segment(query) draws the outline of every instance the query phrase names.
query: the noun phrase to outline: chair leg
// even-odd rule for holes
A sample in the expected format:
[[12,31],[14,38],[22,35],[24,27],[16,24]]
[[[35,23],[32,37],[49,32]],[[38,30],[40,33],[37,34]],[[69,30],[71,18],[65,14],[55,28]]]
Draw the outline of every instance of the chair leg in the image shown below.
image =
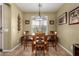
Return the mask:
[[25,44],[24,46],[24,51],[25,49]]
[[57,46],[55,46],[55,51],[57,51]]
[[57,42],[55,45],[55,49],[57,52]]
[[35,54],[36,56],[36,51],[35,50],[32,51],[34,56]]

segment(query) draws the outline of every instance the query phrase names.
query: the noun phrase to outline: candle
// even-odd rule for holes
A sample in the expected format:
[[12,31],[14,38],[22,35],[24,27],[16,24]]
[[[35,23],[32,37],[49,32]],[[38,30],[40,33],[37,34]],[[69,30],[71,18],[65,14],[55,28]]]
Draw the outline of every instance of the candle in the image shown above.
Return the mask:
[[24,32],[24,36],[26,33],[27,32]]
[[57,33],[58,32],[55,32],[55,36]]

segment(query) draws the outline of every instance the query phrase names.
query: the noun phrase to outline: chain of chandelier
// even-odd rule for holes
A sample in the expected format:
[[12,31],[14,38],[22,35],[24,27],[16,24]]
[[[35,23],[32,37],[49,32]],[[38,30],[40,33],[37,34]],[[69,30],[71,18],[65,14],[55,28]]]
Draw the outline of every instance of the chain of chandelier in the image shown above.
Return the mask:
[[40,3],[38,4],[39,10],[39,17],[41,17],[40,9],[42,5]]

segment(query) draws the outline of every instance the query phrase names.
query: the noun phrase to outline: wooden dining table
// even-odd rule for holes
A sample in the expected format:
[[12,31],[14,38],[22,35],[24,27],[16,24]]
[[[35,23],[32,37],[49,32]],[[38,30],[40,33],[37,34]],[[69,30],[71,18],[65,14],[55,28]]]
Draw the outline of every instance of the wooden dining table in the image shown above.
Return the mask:
[[[56,49],[54,50],[58,50],[56,48],[58,42],[58,38],[57,35],[44,35],[44,39],[42,40],[44,40],[44,44],[40,44],[40,45],[35,43],[36,41],[36,37],[39,37],[36,35],[29,35],[25,36],[22,36],[21,39],[21,44],[24,45],[24,50],[26,46],[27,48],[27,42],[30,41],[32,42],[32,53],[37,47],[46,49],[46,51],[50,50],[48,49],[49,45],[49,41],[51,40],[52,46]],[[41,38],[40,36],[39,38]],[[24,41],[25,41],[25,42],[24,43]]]

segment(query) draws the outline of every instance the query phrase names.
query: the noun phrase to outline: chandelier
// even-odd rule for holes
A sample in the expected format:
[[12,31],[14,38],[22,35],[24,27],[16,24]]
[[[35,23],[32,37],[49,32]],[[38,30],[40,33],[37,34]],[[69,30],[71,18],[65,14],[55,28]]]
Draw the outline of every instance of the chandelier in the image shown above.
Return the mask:
[[38,5],[38,16],[33,16],[32,19],[37,20],[35,19],[42,20],[48,19],[48,17],[46,16],[41,16],[41,10],[42,4],[40,2]]
[[39,13],[37,14],[39,14],[38,19],[42,20],[43,18],[43,20],[47,19],[47,16],[41,16],[41,10],[42,4],[39,3],[38,5],[39,9]]
[[38,4],[39,10],[39,16],[41,19],[41,14],[40,9],[42,5],[40,3]]

